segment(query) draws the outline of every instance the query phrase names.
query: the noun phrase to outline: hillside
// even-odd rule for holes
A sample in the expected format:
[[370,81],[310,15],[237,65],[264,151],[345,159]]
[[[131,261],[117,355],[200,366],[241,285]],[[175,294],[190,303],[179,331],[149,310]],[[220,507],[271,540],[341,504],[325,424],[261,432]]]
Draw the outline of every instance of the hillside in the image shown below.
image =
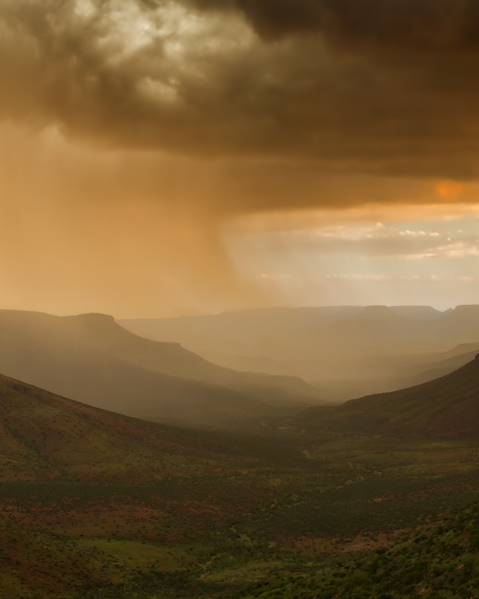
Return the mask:
[[213,470],[216,459],[223,464],[228,462],[228,449],[223,451],[221,443],[205,433],[196,433],[141,421],[94,408],[50,393],[0,375],[0,481],[50,481],[56,479],[69,479],[93,481],[120,480],[152,481],[161,479],[173,473],[177,475]]
[[461,344],[446,352],[442,352],[430,354],[423,356],[422,364],[420,368],[416,365],[415,368],[420,371],[410,376],[412,382],[417,384],[435,379],[450,373],[465,365],[475,358],[479,351],[479,342],[477,343]]
[[291,404],[307,405],[312,403],[312,389],[298,379],[236,372],[214,365],[173,343],[159,343],[141,338],[125,330],[109,316],[89,315],[63,318],[35,313],[1,311],[0,316],[0,371],[9,376],[92,405],[132,416],[161,421],[196,426],[222,427],[260,419]]
[[479,434],[479,355],[474,360],[452,373],[426,383],[394,392],[374,395],[351,401],[338,408],[323,410],[313,408],[304,415],[304,421],[308,427],[318,427],[323,430],[331,430],[369,434],[388,434],[406,436],[426,436],[462,438],[472,438]]

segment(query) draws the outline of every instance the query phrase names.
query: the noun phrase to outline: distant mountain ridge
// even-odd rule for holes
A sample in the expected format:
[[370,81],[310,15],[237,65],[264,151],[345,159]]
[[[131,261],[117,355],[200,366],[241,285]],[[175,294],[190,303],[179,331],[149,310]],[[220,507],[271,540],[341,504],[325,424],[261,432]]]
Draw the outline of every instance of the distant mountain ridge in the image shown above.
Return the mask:
[[159,343],[139,337],[125,330],[110,317],[96,314],[71,317],[59,317],[36,313],[0,311],[0,372],[64,396],[96,406],[131,416],[191,426],[223,427],[261,419],[275,410],[296,403],[311,404],[313,391],[299,379],[256,374],[238,373],[215,365],[184,349],[177,343]]
[[178,341],[185,347],[226,367],[298,376],[317,386],[326,399],[345,400],[352,396],[397,389],[424,379],[423,374],[431,371],[438,375],[433,354],[443,353],[460,344],[479,344],[479,305],[465,305],[444,311],[426,306],[347,306],[307,308],[275,308],[175,319],[125,320],[120,322],[128,329],[149,338],[164,341]]

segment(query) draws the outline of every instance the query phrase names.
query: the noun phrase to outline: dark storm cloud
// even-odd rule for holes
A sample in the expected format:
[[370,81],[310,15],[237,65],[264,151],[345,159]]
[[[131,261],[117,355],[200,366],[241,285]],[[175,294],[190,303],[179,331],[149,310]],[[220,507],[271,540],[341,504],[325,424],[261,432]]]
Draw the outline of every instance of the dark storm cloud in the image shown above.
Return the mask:
[[270,181],[288,171],[295,185],[295,172],[337,172],[475,178],[479,172],[476,157],[479,150],[479,86],[476,73],[479,65],[479,2],[471,0],[183,0],[64,0],[5,0],[0,7],[0,115],[39,126],[55,124],[72,137],[91,139],[109,146],[158,149],[200,156],[239,156],[291,162],[289,167],[269,165]]
[[389,47],[398,46],[408,52],[414,49],[430,50],[444,48],[477,49],[479,45],[479,3],[475,0],[193,0],[199,7],[220,10],[236,10],[242,12],[261,35],[270,38],[310,32],[321,32],[349,45],[355,42]]

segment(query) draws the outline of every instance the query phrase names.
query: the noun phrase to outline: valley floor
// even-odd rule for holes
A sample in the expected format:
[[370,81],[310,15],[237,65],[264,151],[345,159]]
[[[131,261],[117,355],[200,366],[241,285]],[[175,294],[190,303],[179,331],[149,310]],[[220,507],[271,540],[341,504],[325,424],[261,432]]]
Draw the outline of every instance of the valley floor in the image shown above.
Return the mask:
[[448,442],[414,443],[381,439],[335,439],[314,442],[308,439],[283,440],[301,456],[286,460],[287,451],[254,464],[238,459],[234,466],[207,475],[192,472],[149,484],[82,482],[72,480],[3,483],[0,489],[0,597],[11,599],[142,599],[242,598],[341,599],[422,597],[456,599],[479,598],[479,507],[466,508],[479,499],[479,445]]

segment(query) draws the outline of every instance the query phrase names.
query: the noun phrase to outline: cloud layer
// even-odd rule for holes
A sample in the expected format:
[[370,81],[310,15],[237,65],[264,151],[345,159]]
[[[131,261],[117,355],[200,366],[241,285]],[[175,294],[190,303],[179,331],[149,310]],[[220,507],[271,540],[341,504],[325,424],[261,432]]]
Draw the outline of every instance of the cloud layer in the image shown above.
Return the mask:
[[479,2],[472,0],[232,0],[69,0],[60,4],[55,0],[5,0],[0,8],[0,55],[1,115],[39,125],[56,123],[72,136],[89,139],[111,147],[152,148],[199,156],[265,156],[272,160],[312,161],[319,172],[334,169],[382,174],[476,178],[479,124],[479,91],[476,74],[479,58]]

